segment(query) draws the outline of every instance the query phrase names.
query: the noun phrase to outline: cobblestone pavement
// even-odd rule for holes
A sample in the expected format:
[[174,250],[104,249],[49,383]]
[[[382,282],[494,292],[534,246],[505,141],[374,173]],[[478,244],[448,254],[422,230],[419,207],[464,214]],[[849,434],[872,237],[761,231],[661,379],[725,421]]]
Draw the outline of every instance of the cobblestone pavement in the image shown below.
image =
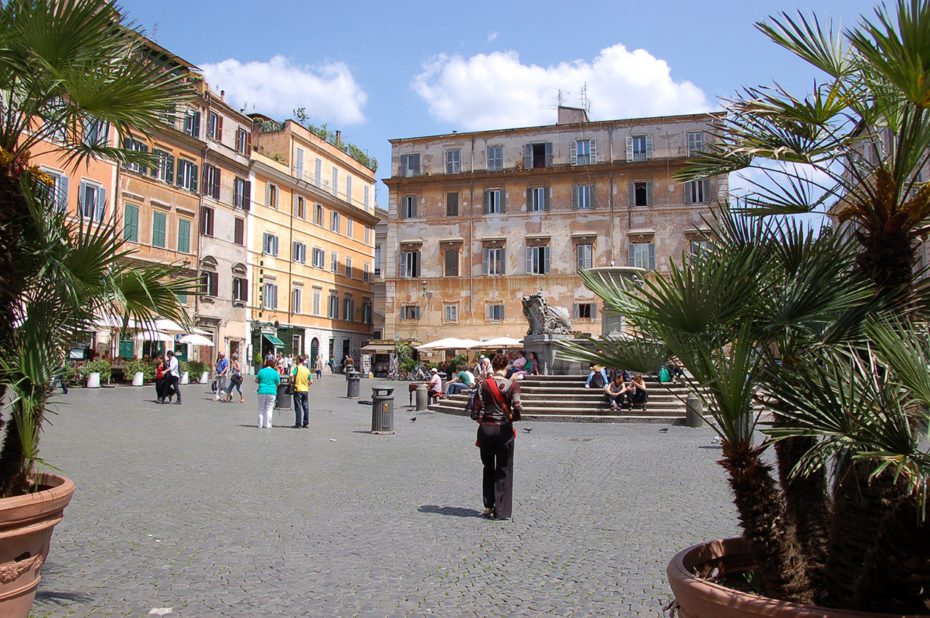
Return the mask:
[[[371,407],[345,398],[346,384],[342,376],[325,376],[311,387],[311,429],[292,429],[293,411],[276,411],[273,430],[257,430],[254,385],[247,376],[246,405],[216,403],[204,385],[185,386],[183,406],[154,404],[154,388],[75,389],[61,398],[42,443],[42,456],[76,482],[76,494],[56,530],[33,611],[35,616],[147,615],[156,608],[183,616],[395,616],[414,615],[479,616],[562,615],[659,616],[670,598],[664,570],[673,553],[694,543],[736,534],[734,511],[710,430],[651,425],[530,422],[518,425],[513,521],[495,522],[481,518],[480,461],[474,443],[476,426],[467,418],[409,410],[405,382],[395,398],[395,435],[371,435]],[[372,381],[362,380],[362,399],[369,398]]]

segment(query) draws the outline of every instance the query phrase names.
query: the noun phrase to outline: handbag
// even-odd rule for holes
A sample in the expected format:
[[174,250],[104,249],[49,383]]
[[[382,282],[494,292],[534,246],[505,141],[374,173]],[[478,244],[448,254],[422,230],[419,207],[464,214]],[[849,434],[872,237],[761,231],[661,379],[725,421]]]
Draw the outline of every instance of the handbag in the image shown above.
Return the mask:
[[235,374],[230,377],[230,382],[235,385],[240,385],[243,383],[243,379],[241,375],[242,374]]

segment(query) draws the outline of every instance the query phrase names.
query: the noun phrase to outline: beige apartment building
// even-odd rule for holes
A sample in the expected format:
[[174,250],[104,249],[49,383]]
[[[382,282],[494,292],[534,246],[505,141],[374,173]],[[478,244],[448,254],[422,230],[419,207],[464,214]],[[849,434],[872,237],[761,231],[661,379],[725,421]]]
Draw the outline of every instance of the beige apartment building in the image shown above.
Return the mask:
[[669,261],[697,248],[702,241],[702,214],[728,194],[726,177],[682,184],[673,179],[690,154],[710,142],[715,116],[706,114],[589,122],[584,110],[560,107],[556,125],[393,139],[387,228],[384,243],[378,249],[385,290],[383,340],[412,339],[424,342],[445,337],[487,338],[497,336],[523,337],[528,326],[522,312],[522,297],[542,290],[550,305],[563,306],[573,315],[573,330],[600,334],[601,305],[593,293],[586,289],[577,273],[582,268],[630,265],[660,272],[667,272]]
[[276,348],[288,354],[306,353],[314,360],[320,355],[325,363],[332,357],[339,363],[348,353],[357,359],[360,349],[371,337],[374,228],[378,221],[374,200],[374,171],[293,120],[279,123],[265,117],[254,116],[251,180],[254,197],[249,222],[249,263],[252,278],[249,303],[251,314],[250,348],[252,361]]

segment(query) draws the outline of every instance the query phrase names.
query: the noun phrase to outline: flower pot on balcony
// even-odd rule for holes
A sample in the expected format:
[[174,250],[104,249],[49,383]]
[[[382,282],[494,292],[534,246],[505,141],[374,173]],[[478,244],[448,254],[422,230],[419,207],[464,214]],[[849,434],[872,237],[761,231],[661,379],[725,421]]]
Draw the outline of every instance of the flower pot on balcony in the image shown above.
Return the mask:
[[25,495],[0,499],[0,617],[25,617],[29,615],[41,576],[41,567],[47,557],[54,526],[61,521],[64,509],[71,500],[74,490],[74,483],[65,477],[48,474],[39,475],[39,491]]
[[695,545],[676,554],[667,567],[667,576],[675,598],[673,604],[680,618],[863,618],[910,618],[905,616],[852,611],[802,605],[768,598],[728,588],[697,574],[706,573],[722,575],[750,570],[753,566],[753,560],[747,544],[743,538],[731,538]]

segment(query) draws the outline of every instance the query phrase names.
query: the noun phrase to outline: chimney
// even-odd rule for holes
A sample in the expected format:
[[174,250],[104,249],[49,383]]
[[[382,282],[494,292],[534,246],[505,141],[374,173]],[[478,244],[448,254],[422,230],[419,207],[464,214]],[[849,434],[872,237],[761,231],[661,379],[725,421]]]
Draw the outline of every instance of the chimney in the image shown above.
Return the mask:
[[558,117],[557,124],[587,123],[588,121],[586,110],[582,108],[578,108],[563,106],[558,106]]
[[220,95],[221,101],[225,101],[225,90],[221,90]]
[[341,144],[341,131],[336,129],[335,134],[335,142],[337,146]]

